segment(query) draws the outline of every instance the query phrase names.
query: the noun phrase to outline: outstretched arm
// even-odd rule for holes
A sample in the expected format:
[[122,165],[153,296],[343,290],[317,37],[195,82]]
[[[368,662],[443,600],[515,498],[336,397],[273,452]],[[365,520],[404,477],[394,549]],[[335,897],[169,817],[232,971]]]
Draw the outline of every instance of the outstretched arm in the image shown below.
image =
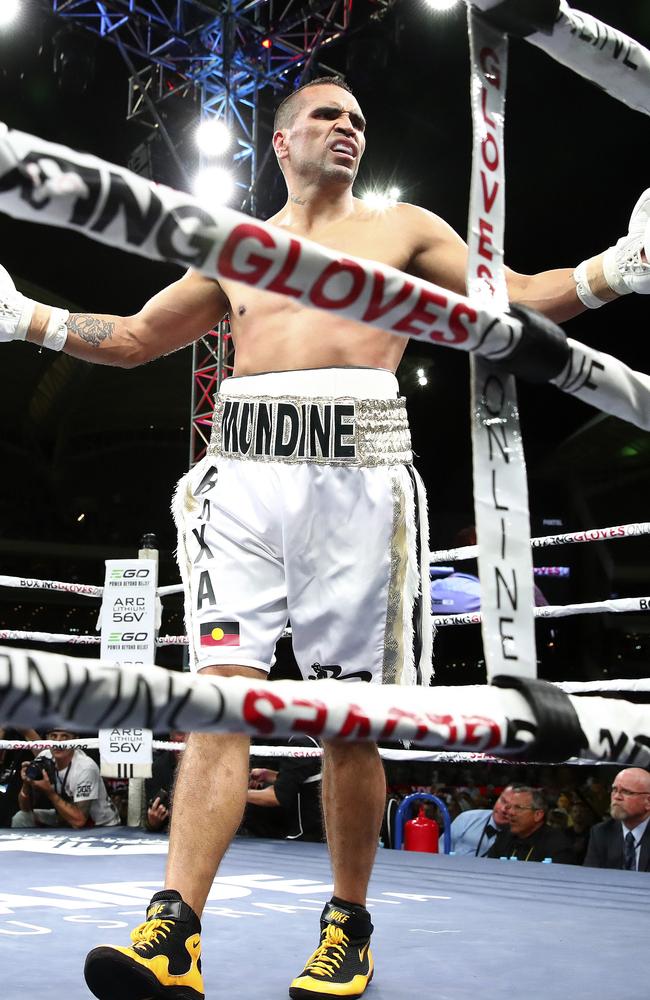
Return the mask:
[[[573,268],[552,269],[532,275],[525,275],[506,268],[506,280],[510,299],[539,311],[556,322],[563,322],[590,308],[595,308],[630,292],[650,293],[650,268],[645,249],[650,240],[650,188],[639,199],[632,213],[628,234],[607,250]],[[408,270],[421,277],[447,288],[466,293],[467,246],[454,230],[438,217],[416,206],[402,205],[398,207],[411,238],[413,253]]]
[[[0,339],[25,339],[36,344],[50,346],[65,326],[63,351],[82,360],[128,368],[172,352],[194,341],[214,327],[229,310],[228,300],[218,283],[196,272],[191,271],[155,295],[134,315],[125,317],[90,313],[77,313],[66,317],[64,312],[39,303],[24,305],[29,301],[15,293],[18,303],[14,312],[22,310],[23,330],[18,319],[18,331],[13,337],[0,335]],[[10,277],[5,273],[0,298],[6,301],[13,294],[6,288]]]

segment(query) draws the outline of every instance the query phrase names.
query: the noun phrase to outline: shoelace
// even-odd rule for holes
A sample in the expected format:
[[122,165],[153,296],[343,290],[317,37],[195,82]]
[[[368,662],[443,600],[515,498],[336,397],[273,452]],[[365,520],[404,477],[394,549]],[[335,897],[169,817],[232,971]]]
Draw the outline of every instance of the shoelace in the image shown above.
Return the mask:
[[152,919],[136,927],[131,933],[131,940],[136,947],[141,947],[145,948],[150,947],[158,942],[159,937],[165,938],[174,922],[175,921],[162,919]]
[[348,938],[340,927],[328,923],[323,940],[308,962],[305,971],[313,975],[330,976],[339,968],[345,956],[345,949],[349,942]]

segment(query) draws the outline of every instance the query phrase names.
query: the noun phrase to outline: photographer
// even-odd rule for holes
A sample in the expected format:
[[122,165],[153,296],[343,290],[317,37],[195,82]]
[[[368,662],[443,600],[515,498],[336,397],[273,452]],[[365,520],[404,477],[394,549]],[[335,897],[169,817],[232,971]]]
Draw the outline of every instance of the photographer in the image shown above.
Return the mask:
[[[21,785],[21,768],[24,761],[30,762],[36,753],[28,748],[15,749],[0,749],[0,827],[7,828],[11,826],[12,817],[19,808],[18,797]],[[22,730],[0,727],[0,740],[7,741],[37,741],[41,738],[34,729]]]
[[[250,771],[246,807],[240,832],[252,836],[302,840],[319,842],[324,840],[324,834],[321,807],[321,759],[305,756],[280,758],[279,769],[255,768]],[[288,742],[292,748],[318,749],[319,745],[312,737],[291,737]]]
[[[152,770],[152,777],[145,782],[145,792],[147,804],[147,810],[144,819],[144,828],[151,832],[167,832],[171,813],[171,801],[174,779],[180,757],[180,752],[172,750],[160,750],[154,754]],[[186,741],[187,734],[181,731],[172,731],[169,735],[169,742],[182,743]]]
[[[21,768],[22,785],[18,797],[19,811],[12,818],[11,827],[16,828],[66,826],[78,829],[94,826],[114,826],[120,823],[119,815],[109,798],[97,764],[79,748],[54,748],[44,751],[31,762],[24,762]],[[56,729],[45,734],[48,741],[70,741],[76,737],[66,730]],[[34,808],[37,793],[49,800],[49,808]]]

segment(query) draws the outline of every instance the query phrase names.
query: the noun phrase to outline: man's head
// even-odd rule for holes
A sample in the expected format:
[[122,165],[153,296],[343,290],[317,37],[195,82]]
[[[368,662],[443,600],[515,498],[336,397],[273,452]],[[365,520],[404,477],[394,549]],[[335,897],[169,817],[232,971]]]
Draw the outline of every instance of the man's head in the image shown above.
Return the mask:
[[275,114],[273,144],[277,159],[289,185],[297,180],[318,185],[339,184],[350,188],[356,176],[365,146],[365,120],[355,97],[345,82],[339,77],[324,77],[310,82],[289,95],[279,106]]
[[[58,770],[62,770],[63,768],[68,766],[74,755],[74,748],[62,748],[58,749],[53,747],[51,752]],[[67,730],[58,728],[47,732],[46,737],[47,741],[68,742],[76,738],[74,734]]]
[[509,807],[513,786],[507,786],[500,794],[494,806],[492,816],[494,824],[498,827],[504,827],[508,825],[509,821]]
[[618,773],[612,785],[610,812],[612,817],[623,822],[629,828],[634,828],[650,816],[650,773],[640,768],[627,768]]
[[511,788],[507,809],[508,820],[511,832],[517,837],[526,838],[535,833],[545,823],[546,809],[546,803],[543,795],[539,790],[526,786],[516,785]]

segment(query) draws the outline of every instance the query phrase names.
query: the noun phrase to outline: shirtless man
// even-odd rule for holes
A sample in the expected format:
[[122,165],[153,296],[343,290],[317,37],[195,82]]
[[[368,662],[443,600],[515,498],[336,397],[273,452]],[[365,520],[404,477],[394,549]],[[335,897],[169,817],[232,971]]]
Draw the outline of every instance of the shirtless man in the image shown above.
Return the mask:
[[[135,316],[73,315],[31,303],[5,288],[0,339],[22,339],[64,349],[77,358],[130,368],[191,343],[229,314],[236,347],[235,375],[219,390],[209,455],[180,482],[175,504],[193,666],[204,673],[265,677],[272,662],[275,643],[290,616],[296,657],[304,677],[411,683],[430,674],[430,642],[412,626],[423,589],[417,551],[417,526],[423,523],[423,492],[413,472],[408,429],[394,374],[406,346],[406,339],[300,306],[294,299],[191,272],[155,296]],[[365,120],[356,99],[340,79],[319,79],[293,93],[278,109],[272,143],[288,189],[288,200],[272,224],[351,255],[378,260],[461,293],[465,291],[466,244],[438,216],[405,203],[377,212],[351,195],[365,145]],[[192,734],[176,784],[165,889],[155,895],[130,947],[99,947],[89,953],[85,973],[91,991],[102,1000],[143,1000],[147,997],[200,1000],[204,991],[200,967],[200,917],[221,858],[240,822],[247,794],[249,740],[243,735]],[[386,799],[384,771],[374,743],[339,744],[331,741],[324,746],[323,806],[334,877],[334,895],[322,913],[320,944],[289,989],[292,999],[360,997],[372,977],[371,924],[365,901]],[[509,297],[560,321],[636,287],[642,237],[631,268],[630,237],[577,269],[552,270],[529,277],[508,270]]]

